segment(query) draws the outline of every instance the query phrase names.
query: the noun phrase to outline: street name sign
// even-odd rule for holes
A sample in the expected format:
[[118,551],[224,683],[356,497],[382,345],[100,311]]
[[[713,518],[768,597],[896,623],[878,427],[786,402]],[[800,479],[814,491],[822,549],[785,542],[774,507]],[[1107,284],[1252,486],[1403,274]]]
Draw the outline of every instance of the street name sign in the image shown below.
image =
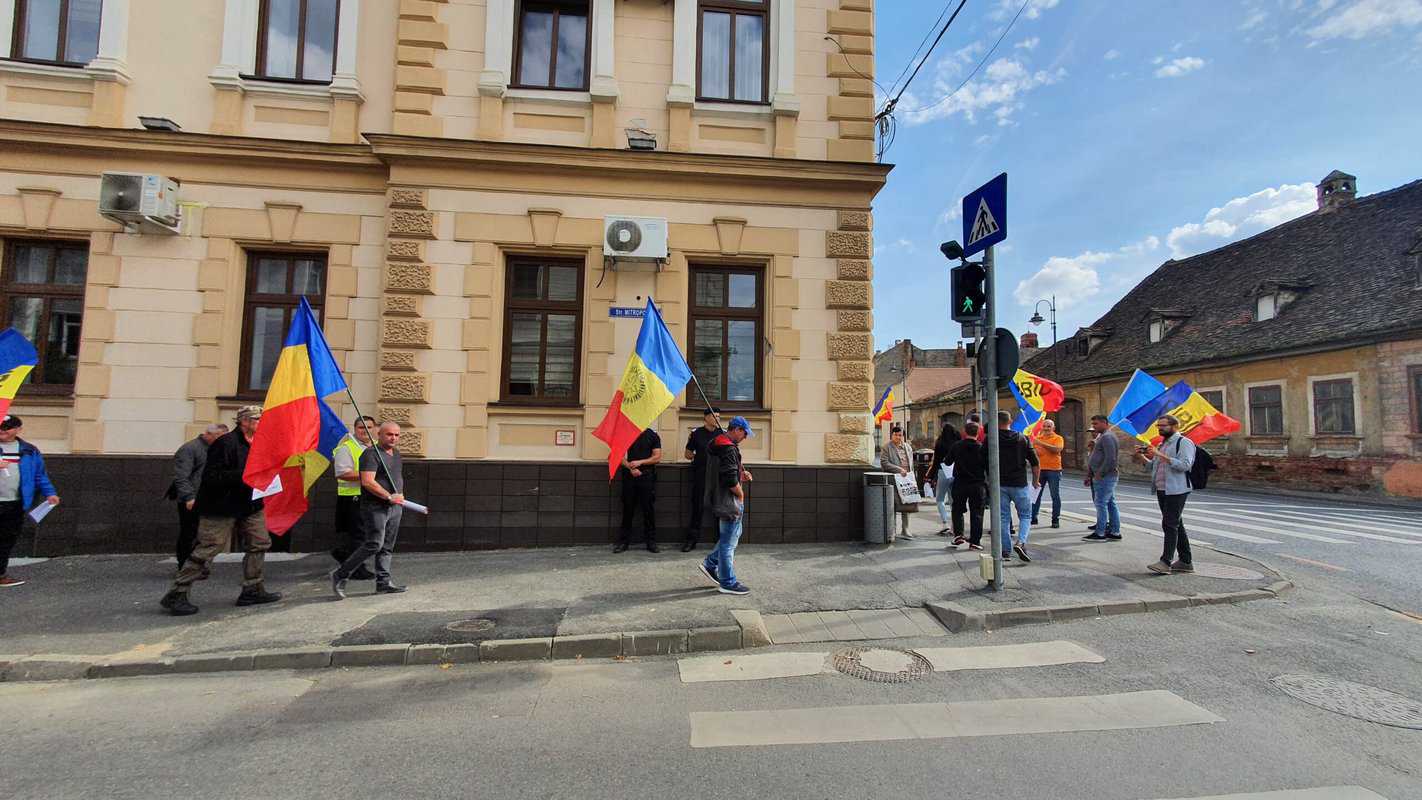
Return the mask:
[[962,206],[964,259],[1005,240],[1007,236],[1007,210],[1006,206],[1007,174],[1002,173],[963,198]]
[[641,318],[645,317],[645,307],[619,307],[613,306],[609,308],[609,318]]

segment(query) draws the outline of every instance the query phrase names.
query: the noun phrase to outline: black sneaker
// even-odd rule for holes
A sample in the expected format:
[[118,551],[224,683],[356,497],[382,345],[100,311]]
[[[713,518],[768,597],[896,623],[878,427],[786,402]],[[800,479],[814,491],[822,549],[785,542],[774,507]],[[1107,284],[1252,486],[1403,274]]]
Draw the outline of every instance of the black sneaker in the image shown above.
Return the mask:
[[1083,537],[1082,536],[1082,540],[1087,541],[1107,541],[1108,537],[1094,533],[1091,534]]
[[646,542],[646,548],[648,552],[655,553],[660,553],[660,548],[655,540],[650,540]]
[[279,601],[282,597],[281,593],[267,592],[261,584],[244,587],[236,602],[236,606],[246,606],[273,603]]
[[186,616],[198,613],[199,609],[188,600],[187,594],[171,589],[160,601],[160,605],[174,616]]
[[968,548],[971,551],[982,551],[983,549],[982,545],[978,544],[969,543]]
[[1031,562],[1032,560],[1028,555],[1023,546],[1019,544],[1014,546],[1013,550],[1020,560],[1024,562]]
[[706,567],[704,562],[698,563],[698,570],[702,576],[712,584],[719,587],[720,582]]
[[1034,526],[1040,525],[1039,519],[1035,518],[1030,519],[1030,524]]
[[695,539],[688,539],[683,544],[680,551],[684,553],[693,551],[696,547],[697,543]]
[[1116,534],[1109,534],[1105,536],[1106,540],[1111,541],[1122,541],[1122,535],[1118,533]]
[[407,591],[409,587],[388,583],[386,584],[377,584],[375,591],[378,594],[392,594],[403,593]]
[[331,572],[329,576],[331,580],[331,585],[333,594],[336,600],[342,600],[346,599],[346,592],[347,580],[338,576],[339,569]]
[[722,585],[717,586],[720,593],[732,595],[749,595],[750,589],[738,581],[730,586]]
[[374,580],[376,576],[369,568],[362,564],[348,576],[350,580]]
[[628,549],[629,545],[626,541],[619,541],[614,545],[613,550],[615,554],[624,552]]
[[1050,528],[1055,529],[1060,529],[1060,522],[1055,520],[1050,523]]

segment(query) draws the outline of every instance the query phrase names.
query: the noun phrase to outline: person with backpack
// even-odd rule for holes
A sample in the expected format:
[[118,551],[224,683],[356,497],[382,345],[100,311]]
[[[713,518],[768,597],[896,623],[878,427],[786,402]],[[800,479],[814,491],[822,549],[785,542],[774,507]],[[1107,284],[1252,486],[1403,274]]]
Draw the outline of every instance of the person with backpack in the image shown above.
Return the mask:
[[[1171,415],[1163,415],[1155,423],[1162,439],[1158,445],[1137,446],[1135,458],[1138,463],[1151,465],[1152,483],[1161,512],[1164,542],[1161,560],[1146,567],[1155,574],[1169,574],[1173,572],[1189,573],[1194,571],[1189,541],[1183,521],[1183,511],[1191,491],[1190,476],[1196,460],[1197,448],[1194,442],[1179,433],[1179,420]],[[1178,552],[1178,560],[1172,561]]]

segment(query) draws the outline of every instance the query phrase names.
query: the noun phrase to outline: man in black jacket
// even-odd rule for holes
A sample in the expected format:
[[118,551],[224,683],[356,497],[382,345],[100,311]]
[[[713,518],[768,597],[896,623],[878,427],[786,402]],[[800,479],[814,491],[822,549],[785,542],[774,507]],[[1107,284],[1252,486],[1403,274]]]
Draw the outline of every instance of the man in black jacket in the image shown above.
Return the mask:
[[188,597],[191,586],[225,547],[232,536],[237,533],[245,552],[243,564],[243,587],[235,605],[242,606],[270,603],[281,599],[281,594],[266,592],[263,585],[264,554],[271,548],[271,536],[266,527],[262,501],[252,497],[254,491],[243,482],[242,475],[262,411],[261,407],[253,405],[239,409],[236,419],[237,429],[216,440],[209,449],[196,504],[199,517],[198,544],[181,567],[170,590],[159,603],[176,617],[195,614],[199,609],[190,602]]
[[[941,462],[954,468],[952,495],[952,520],[954,539],[949,549],[955,549],[966,542],[970,550],[981,550],[984,508],[987,504],[987,450],[978,440],[980,429],[979,423],[970,421],[964,426],[962,439],[949,447]],[[963,517],[965,510],[970,512],[969,525],[970,537],[965,540]]]
[[[229,430],[227,424],[215,423],[208,426],[203,433],[183,445],[175,452],[173,466],[174,478],[168,492],[168,499],[176,501],[179,521],[179,533],[176,549],[176,563],[180,569],[195,547],[199,516],[195,508],[197,494],[210,445]],[[208,577],[206,570],[199,579]]]

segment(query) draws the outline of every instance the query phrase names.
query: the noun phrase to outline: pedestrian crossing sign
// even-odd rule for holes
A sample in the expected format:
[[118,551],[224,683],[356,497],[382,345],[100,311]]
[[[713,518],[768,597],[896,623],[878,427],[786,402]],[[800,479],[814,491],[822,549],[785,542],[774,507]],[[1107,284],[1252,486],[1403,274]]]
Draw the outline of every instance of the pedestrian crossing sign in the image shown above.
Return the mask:
[[964,259],[1006,239],[1006,173],[1002,173],[973,192],[964,197],[962,203]]

